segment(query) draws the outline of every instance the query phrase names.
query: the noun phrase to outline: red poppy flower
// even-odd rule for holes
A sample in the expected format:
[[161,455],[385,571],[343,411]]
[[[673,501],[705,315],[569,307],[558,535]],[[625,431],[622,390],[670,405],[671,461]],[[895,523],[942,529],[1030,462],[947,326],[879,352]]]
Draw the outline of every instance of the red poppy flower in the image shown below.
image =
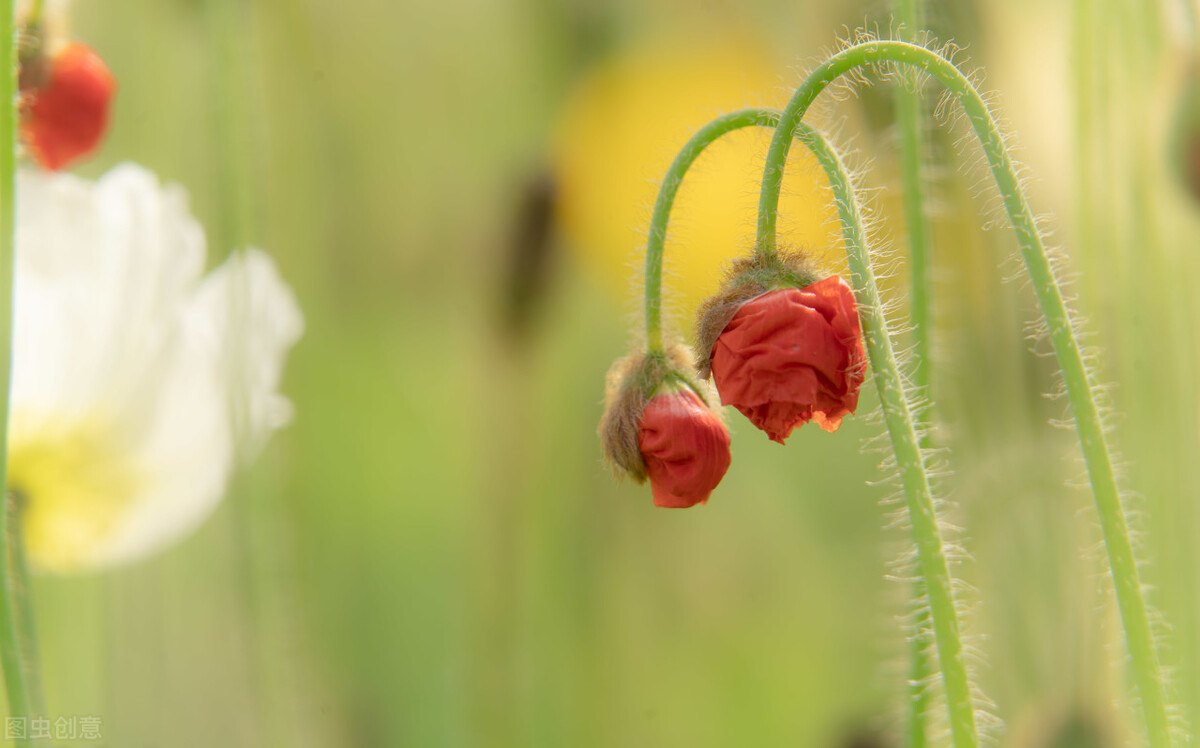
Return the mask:
[[814,419],[825,431],[836,431],[843,417],[856,409],[865,360],[860,324],[853,292],[839,276],[829,276],[802,289],[790,288],[775,290],[743,304],[717,339],[711,353],[712,374],[723,404],[734,406],[773,440],[782,444],[795,427]]
[[80,42],[71,42],[50,60],[44,82],[24,92],[26,99],[22,122],[24,138],[36,160],[46,168],[57,170],[92,151],[98,144],[106,129],[110,105],[116,86],[115,79],[102,59],[88,46]]
[[654,396],[646,406],[639,424],[638,442],[650,482],[655,505],[660,507],[683,508],[705,503],[726,472],[731,462],[729,433],[719,417],[689,389]]

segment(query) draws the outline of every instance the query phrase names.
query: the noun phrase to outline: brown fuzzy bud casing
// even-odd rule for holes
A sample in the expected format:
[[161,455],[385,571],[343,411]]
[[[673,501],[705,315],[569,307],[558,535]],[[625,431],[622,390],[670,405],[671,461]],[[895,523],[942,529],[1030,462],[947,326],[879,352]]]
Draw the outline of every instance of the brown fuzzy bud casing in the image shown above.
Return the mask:
[[690,380],[689,374],[694,368],[694,357],[687,347],[678,345],[669,348],[665,355],[651,356],[643,352],[634,353],[619,360],[610,369],[606,378],[606,407],[598,431],[606,460],[617,473],[624,473],[640,484],[648,478],[647,467],[640,451],[639,438],[640,420],[647,404],[661,385],[671,379],[684,383]]

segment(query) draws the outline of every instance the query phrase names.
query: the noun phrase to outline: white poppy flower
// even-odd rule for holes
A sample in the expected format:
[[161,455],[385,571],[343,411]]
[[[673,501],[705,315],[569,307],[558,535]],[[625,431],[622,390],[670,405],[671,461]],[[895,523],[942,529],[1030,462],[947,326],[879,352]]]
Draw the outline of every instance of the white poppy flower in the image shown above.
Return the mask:
[[161,187],[154,174],[136,165],[122,165],[94,182],[71,176],[24,169],[18,174],[12,402],[9,436],[9,486],[21,506],[26,548],[33,568],[64,573],[114,564],[147,554],[194,530],[219,503],[238,456],[256,448],[291,417],[290,405],[277,391],[286,353],[302,333],[303,321],[294,297],[266,254],[254,249],[235,255],[205,277],[205,238],[179,186]]

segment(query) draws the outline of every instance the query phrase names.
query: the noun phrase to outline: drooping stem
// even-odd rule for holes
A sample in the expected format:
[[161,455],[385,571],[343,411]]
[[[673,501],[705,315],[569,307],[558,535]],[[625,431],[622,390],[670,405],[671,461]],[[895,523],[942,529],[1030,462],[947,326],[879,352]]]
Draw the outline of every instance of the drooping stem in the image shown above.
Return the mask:
[[[898,134],[905,220],[909,244],[910,312],[914,364],[909,372],[915,391],[932,402],[931,385],[932,362],[931,257],[929,226],[925,208],[922,162],[925,132],[923,124],[925,109],[920,86],[914,76],[913,88],[903,84],[896,87],[896,122]],[[910,664],[906,740],[909,748],[924,748],[928,744],[926,732],[926,714],[931,706],[931,695],[926,683],[933,670],[927,645],[927,634],[930,624],[927,611],[922,606],[915,614],[914,633],[910,640]],[[920,0],[896,0],[894,7],[902,38],[908,42],[916,42],[919,33],[924,27],[924,3]],[[921,427],[921,447],[931,448],[929,432],[930,405],[917,409],[915,414]],[[925,597],[924,586],[917,580],[913,598],[918,601]]]
[[918,556],[918,575],[925,586],[954,742],[960,748],[979,745],[971,686],[967,673],[952,579],[923,455],[914,410],[893,351],[872,266],[865,242],[857,196],[839,156],[818,132],[799,122],[795,128],[797,138],[807,146],[823,167],[835,197],[843,229],[843,235],[869,356],[906,499],[909,518]]
[[659,191],[652,216],[647,243],[645,264],[644,309],[646,327],[647,351],[651,353],[663,353],[662,311],[662,268],[664,247],[671,210],[685,174],[706,147],[727,133],[750,126],[774,127],[778,120],[780,113],[764,109],[746,109],[719,117],[703,127],[688,141],[669,167]]
[[[866,251],[855,196],[836,155],[815,132],[802,125],[798,137],[809,146],[825,168],[841,212],[847,249],[856,280],[856,293],[864,310],[864,329],[894,444],[913,518],[912,524],[922,562],[917,574],[934,576],[936,604],[940,616],[949,620],[945,625],[946,662],[956,663],[959,671],[944,680],[952,684],[961,683],[968,711],[965,719],[974,735],[973,703],[969,691],[951,582],[915,424],[879,307],[878,293]],[[768,109],[748,109],[720,117],[702,128],[684,147],[668,171],[656,202],[646,256],[646,315],[649,352],[662,352],[661,321],[661,279],[664,244],[670,211],[684,175],[705,148],[726,133],[749,126],[776,127],[781,114]],[[950,685],[946,692],[956,692],[956,686]]]
[[961,104],[981,144],[1014,230],[1030,281],[1035,290],[1064,381],[1093,492],[1130,657],[1151,747],[1162,748],[1171,745],[1168,718],[1158,659],[1130,533],[1090,375],[1084,363],[1072,321],[1031,210],[1020,187],[1019,179],[992,114],[970,80],[951,62],[936,52],[901,41],[876,41],[856,45],[839,52],[813,71],[787,105],[768,152],[760,201],[758,246],[774,249],[777,211],[784,166],[794,135],[804,115],[816,96],[838,77],[854,68],[880,63],[914,66],[938,79]]
[[[7,446],[9,398],[11,378],[13,283],[17,122],[17,80],[18,68],[14,0],[0,0],[0,487],[7,486]],[[0,577],[0,665],[4,674],[9,716],[28,724],[31,710],[31,699],[17,611],[13,569],[13,555],[9,545],[8,510],[0,510],[0,561],[5,565]],[[29,741],[18,739],[18,745],[28,745]]]

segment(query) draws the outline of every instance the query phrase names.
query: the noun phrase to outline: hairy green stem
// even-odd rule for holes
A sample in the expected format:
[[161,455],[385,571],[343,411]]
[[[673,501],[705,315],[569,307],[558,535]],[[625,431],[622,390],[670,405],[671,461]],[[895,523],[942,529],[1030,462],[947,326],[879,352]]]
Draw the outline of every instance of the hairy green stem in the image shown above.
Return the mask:
[[760,246],[774,247],[775,221],[783,170],[791,142],[805,112],[821,91],[844,73],[858,67],[882,63],[914,66],[938,79],[960,103],[981,144],[1014,229],[1029,278],[1037,296],[1063,377],[1093,492],[1130,657],[1151,747],[1165,748],[1171,744],[1167,708],[1157,654],[1130,533],[1090,375],[1081,352],[1072,321],[1031,210],[1022,191],[1018,177],[999,130],[987,106],[969,79],[951,62],[936,52],[901,41],[878,41],[859,44],[839,52],[813,71],[786,107],[768,153],[758,222]]
[[647,243],[645,263],[644,306],[647,350],[650,354],[664,352],[662,324],[662,271],[664,247],[671,210],[685,174],[707,146],[729,132],[752,126],[774,127],[779,118],[779,112],[763,109],[745,109],[721,116],[704,126],[687,142],[671,164],[664,178],[657,197],[651,221]]
[[966,669],[958,612],[949,564],[947,560],[914,413],[892,346],[865,240],[857,197],[840,157],[818,132],[799,122],[793,131],[821,163],[831,186],[842,222],[844,242],[860,309],[860,318],[879,396],[905,494],[911,527],[918,554],[918,575],[925,588],[949,712],[951,731],[956,747],[979,745],[971,686]]
[[[931,326],[930,303],[931,292],[929,227],[925,211],[924,184],[921,173],[924,136],[922,119],[924,115],[921,91],[914,85],[913,89],[901,84],[896,91],[896,120],[898,129],[905,217],[909,240],[911,287],[911,316],[915,362],[911,376],[917,391],[927,395],[930,382],[930,332]],[[897,5],[905,41],[913,42],[921,22],[920,3],[916,0],[899,0]],[[924,423],[926,408],[917,412],[917,417]]]
[[[848,255],[855,278],[855,290],[863,310],[864,331],[907,496],[913,529],[921,560],[919,575],[934,582],[920,588],[934,590],[930,595],[931,605],[937,605],[940,618],[947,618],[945,644],[944,662],[952,663],[961,671],[944,678],[949,683],[960,683],[968,689],[952,585],[918,437],[918,433],[880,309],[878,292],[866,250],[856,199],[839,159],[818,134],[801,124],[798,136],[822,163],[838,203]],[[649,352],[661,352],[661,283],[663,251],[670,211],[684,175],[703,149],[728,132],[751,126],[776,127],[780,120],[780,113],[765,109],[748,109],[720,117],[702,128],[684,147],[667,172],[656,203],[646,256],[646,315]],[[973,704],[967,689],[966,700],[969,710],[967,717],[974,733]]]
[[913,613],[913,632],[909,640],[909,675],[907,685],[907,723],[905,727],[905,740],[908,748],[924,748],[928,745],[927,728],[927,716],[932,708],[933,696],[928,684],[934,673],[934,669],[929,650],[931,635],[931,622],[928,608],[921,602],[927,599],[926,587],[920,579],[913,581],[913,601],[919,606]]
[[[18,67],[14,0],[0,0],[0,487],[7,485],[7,431],[12,361],[12,318],[15,224]],[[9,545],[9,511],[0,509],[0,559],[5,567],[0,576],[0,666],[4,674],[9,716],[28,724],[33,700],[29,685],[30,680],[16,604],[13,550]],[[29,745],[28,740],[18,738],[17,745]]]
[[[922,175],[922,151],[924,144],[924,103],[920,83],[914,79],[912,87],[901,85],[896,88],[896,110],[905,219],[909,242],[910,310],[914,364],[910,373],[915,390],[932,402],[931,383],[932,362],[931,347],[932,322],[931,303],[931,249]],[[927,635],[930,625],[927,611],[923,608],[915,613],[914,627],[915,633],[910,642],[910,665],[906,740],[909,748],[924,748],[928,743],[926,732],[926,715],[931,706],[932,695],[925,685],[933,671],[927,646]],[[915,42],[924,25],[924,3],[920,0],[896,0],[894,7],[897,20],[901,22],[901,37],[908,42]],[[921,447],[930,448],[929,424],[931,405],[926,405],[915,413],[921,428]],[[916,581],[913,599],[924,600],[925,590],[921,582]]]

